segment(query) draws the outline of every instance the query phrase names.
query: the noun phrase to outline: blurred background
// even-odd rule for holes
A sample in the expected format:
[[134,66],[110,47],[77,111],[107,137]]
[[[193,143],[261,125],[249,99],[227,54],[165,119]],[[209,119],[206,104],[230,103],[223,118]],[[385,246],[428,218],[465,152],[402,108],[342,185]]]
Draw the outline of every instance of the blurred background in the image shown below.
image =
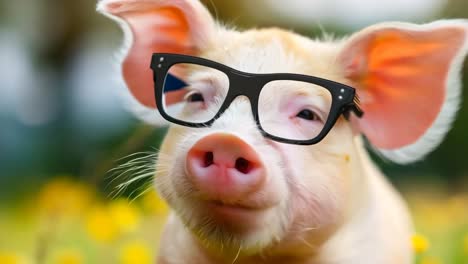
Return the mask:
[[[116,24],[95,12],[96,0],[0,0],[0,263],[153,263],[152,259],[156,254],[159,233],[167,208],[154,192],[147,188],[152,179],[142,178],[123,188],[122,183],[132,177],[128,167],[121,167],[115,174],[108,171],[136,157],[145,163],[159,145],[166,129],[147,127],[127,112],[116,91],[126,88],[115,76],[115,51],[121,46],[122,34]],[[376,160],[409,203],[416,223],[417,233],[413,238],[418,263],[468,263],[468,106],[464,103],[452,129],[441,146],[423,161],[406,166],[397,166]],[[320,36],[324,31],[341,36],[377,22],[392,20],[423,22],[445,18],[468,18],[468,2],[463,0],[287,0],[236,1],[203,0],[215,17],[238,28],[273,26],[288,28],[307,36]],[[466,61],[463,74],[464,88],[463,101],[468,101],[468,69]]]

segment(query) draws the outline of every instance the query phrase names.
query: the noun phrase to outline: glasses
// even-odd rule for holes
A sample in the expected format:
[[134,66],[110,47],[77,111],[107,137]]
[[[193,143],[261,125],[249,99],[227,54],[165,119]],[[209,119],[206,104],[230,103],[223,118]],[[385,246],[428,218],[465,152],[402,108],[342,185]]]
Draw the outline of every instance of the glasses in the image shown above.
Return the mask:
[[248,98],[250,102],[252,115],[260,131],[265,137],[284,143],[304,145],[309,145],[317,143],[324,138],[333,126],[338,118],[342,113],[347,120],[351,111],[355,113],[358,118],[364,114],[358,105],[358,101],[354,88],[343,84],[313,76],[286,73],[258,74],[242,72],[211,60],[186,55],[165,53],[154,53],[152,57],[151,66],[153,73],[156,103],[159,112],[167,120],[173,123],[190,127],[207,127],[223,114],[237,97],[244,96]]

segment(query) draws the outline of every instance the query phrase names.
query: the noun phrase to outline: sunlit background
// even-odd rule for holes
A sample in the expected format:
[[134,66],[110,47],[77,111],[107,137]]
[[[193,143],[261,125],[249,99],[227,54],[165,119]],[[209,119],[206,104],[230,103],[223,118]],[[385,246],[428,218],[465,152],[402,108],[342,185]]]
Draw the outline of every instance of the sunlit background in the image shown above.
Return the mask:
[[[125,88],[115,77],[115,52],[121,44],[122,33],[114,23],[95,13],[95,0],[0,0],[0,264],[31,263],[152,263],[157,254],[158,238],[168,208],[149,187],[151,178],[137,179],[126,189],[119,191],[118,186],[132,177],[127,167],[108,172],[131,158],[142,158],[134,162],[147,162],[144,158],[147,153],[154,153],[165,131],[144,125],[127,112],[116,91]],[[432,264],[444,263],[453,264],[468,264],[468,105],[464,103],[453,128],[441,146],[424,161],[407,166],[397,166],[378,162],[409,203],[416,223],[417,233],[413,238],[414,249],[418,256],[417,263]],[[267,26],[278,26],[287,28],[308,36],[320,36],[324,31],[340,36],[377,22],[391,20],[423,22],[444,18],[468,18],[468,2],[463,0],[292,0],[233,1],[206,0],[205,4],[218,19],[240,28]],[[468,67],[464,65],[464,101],[468,101]]]

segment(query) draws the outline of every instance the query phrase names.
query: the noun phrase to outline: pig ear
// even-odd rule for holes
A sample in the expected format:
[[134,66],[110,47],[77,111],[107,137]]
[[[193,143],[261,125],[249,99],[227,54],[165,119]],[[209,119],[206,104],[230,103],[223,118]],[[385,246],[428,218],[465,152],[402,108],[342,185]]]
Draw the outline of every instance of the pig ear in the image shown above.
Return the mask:
[[346,76],[357,89],[364,115],[361,119],[353,118],[353,124],[364,134],[375,149],[388,159],[400,163],[408,163],[421,159],[438,145],[450,128],[459,106],[461,87],[460,72],[468,47],[468,20],[445,20],[422,25],[403,23],[386,23],[370,27],[351,36],[344,44],[338,56],[338,60]]
[[[118,22],[125,34],[125,41],[121,66],[123,78],[132,96],[139,104],[135,110],[140,117],[152,123],[159,123],[152,118],[160,118],[155,110],[155,104],[153,78],[149,63],[153,52],[164,52],[194,55],[210,43],[215,26],[213,19],[204,6],[197,0],[103,0],[98,3],[98,11]],[[182,99],[184,90],[176,90],[166,95],[167,99],[175,103]]]

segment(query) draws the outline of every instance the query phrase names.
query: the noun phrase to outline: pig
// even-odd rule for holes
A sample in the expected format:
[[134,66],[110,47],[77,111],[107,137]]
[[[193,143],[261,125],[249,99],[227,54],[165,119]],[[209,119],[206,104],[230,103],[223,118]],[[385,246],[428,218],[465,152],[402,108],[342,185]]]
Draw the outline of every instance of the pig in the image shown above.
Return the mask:
[[[312,39],[278,28],[263,28],[240,31],[216,21],[198,0],[103,0],[98,3],[98,11],[116,21],[123,29],[125,38],[121,63],[121,75],[126,84],[135,113],[145,121],[156,126],[168,125],[156,110],[153,74],[149,66],[153,53],[172,53],[196,56],[218,62],[240,71],[254,73],[293,73],[316,76],[354,87],[360,100],[359,105],[364,114],[361,118],[352,113],[348,118],[341,116],[324,139],[313,145],[290,144],[273,140],[261,134],[252,116],[249,100],[240,96],[209,126],[198,128],[171,124],[160,148],[154,173],[154,186],[172,208],[161,238],[158,263],[306,263],[323,264],[364,263],[378,264],[413,263],[411,237],[414,231],[408,208],[402,198],[369,157],[366,145],[383,158],[396,163],[405,164],[421,160],[440,143],[449,129],[459,107],[461,89],[460,72],[468,47],[468,20],[442,20],[424,24],[389,22],[372,25],[344,38],[323,37]],[[273,105],[259,105],[260,110],[279,116],[285,115]],[[165,99],[174,104],[187,99],[181,90]],[[279,91],[270,95],[273,100],[290,96]],[[276,124],[287,129],[290,123]]]

